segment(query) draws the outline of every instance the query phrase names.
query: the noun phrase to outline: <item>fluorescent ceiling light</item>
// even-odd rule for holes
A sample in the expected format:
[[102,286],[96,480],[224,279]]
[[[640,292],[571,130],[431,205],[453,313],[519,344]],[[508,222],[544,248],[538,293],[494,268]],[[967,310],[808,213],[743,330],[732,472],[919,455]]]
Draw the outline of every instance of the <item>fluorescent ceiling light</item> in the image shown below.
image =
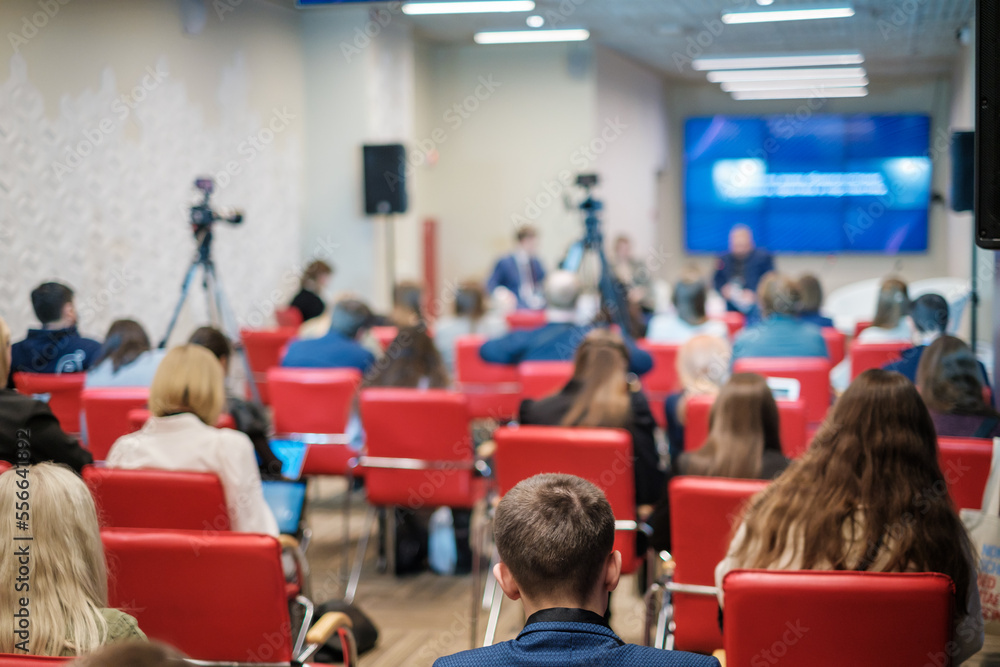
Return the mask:
[[844,65],[857,65],[865,62],[862,54],[855,52],[846,53],[815,53],[776,55],[726,56],[698,58],[692,61],[693,69],[702,71],[710,70],[756,69],[763,68],[796,67],[818,67]]
[[849,5],[835,5],[837,6],[766,9],[738,10],[723,13],[721,17],[723,23],[730,24],[739,24],[818,19],[845,18],[854,16],[854,8]]
[[424,15],[513,12],[532,11],[535,7],[534,0],[475,0],[473,1],[441,2],[409,2],[402,5],[402,13],[410,15]]
[[763,81],[834,79],[867,76],[864,67],[833,67],[827,68],[764,69],[760,70],[712,71],[707,73],[707,81],[715,83]]
[[477,44],[495,44],[574,41],[586,41],[589,37],[589,31],[584,29],[565,29],[563,30],[542,30],[483,32],[476,33],[473,38]]
[[814,99],[833,98],[862,97],[867,96],[868,92],[866,88],[861,87],[853,88],[834,88],[826,89],[822,87],[815,87],[796,90],[780,90],[735,92],[731,93],[734,100],[763,100],[796,99]]
[[803,80],[795,81],[761,81],[739,82],[726,82],[721,84],[721,89],[725,92],[748,92],[757,91],[800,90],[811,87],[818,88],[841,88],[862,87],[868,85],[869,81],[866,77],[851,77],[853,78],[817,80],[812,82]]

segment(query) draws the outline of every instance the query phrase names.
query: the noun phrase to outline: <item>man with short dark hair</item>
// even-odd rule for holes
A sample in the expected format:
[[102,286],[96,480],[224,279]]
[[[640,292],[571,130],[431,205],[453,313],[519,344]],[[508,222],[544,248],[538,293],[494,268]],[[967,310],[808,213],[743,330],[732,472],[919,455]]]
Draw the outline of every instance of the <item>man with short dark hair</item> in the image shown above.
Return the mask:
[[522,481],[504,495],[495,512],[494,534],[500,561],[493,570],[502,591],[513,600],[521,600],[527,620],[524,628],[514,640],[437,659],[435,667],[478,667],[495,665],[503,667],[613,665],[624,667],[719,667],[717,658],[626,644],[612,631],[605,617],[610,593],[618,586],[623,556],[614,549],[615,518],[606,497],[595,485],[578,477],[562,474],[542,474]]
[[286,354],[282,361],[283,367],[317,368],[356,368],[364,374],[375,364],[375,356],[358,342],[358,338],[372,326],[373,316],[367,305],[357,299],[347,299],[336,304],[332,311],[330,328],[326,335],[315,339],[293,341],[289,346]]
[[97,341],[80,336],[77,330],[77,312],[73,301],[74,293],[68,286],[54,282],[48,282],[40,285],[31,292],[32,307],[41,325],[41,329],[30,329],[25,339],[12,346],[11,375],[15,372],[48,373],[68,373],[81,372],[90,368],[100,353],[101,344]]
[[514,252],[501,258],[496,264],[486,286],[488,294],[493,295],[498,288],[502,288],[515,296],[518,308],[531,309],[539,309],[545,306],[541,288],[546,275],[543,267],[536,256],[537,248],[537,232],[533,227],[525,225],[519,228],[516,233],[517,246]]

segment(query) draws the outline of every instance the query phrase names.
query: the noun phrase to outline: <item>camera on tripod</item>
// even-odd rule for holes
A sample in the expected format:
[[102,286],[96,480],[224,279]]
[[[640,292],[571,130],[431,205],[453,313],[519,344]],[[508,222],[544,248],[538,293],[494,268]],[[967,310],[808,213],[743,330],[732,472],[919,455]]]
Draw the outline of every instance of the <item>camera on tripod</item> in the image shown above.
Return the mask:
[[201,203],[194,205],[190,208],[190,223],[195,229],[196,234],[201,230],[210,227],[215,221],[224,221],[234,225],[241,224],[243,220],[243,212],[237,211],[224,215],[216,211],[211,207],[210,200],[211,196],[214,191],[214,180],[210,178],[197,178],[194,183],[195,187],[203,193],[203,199]]

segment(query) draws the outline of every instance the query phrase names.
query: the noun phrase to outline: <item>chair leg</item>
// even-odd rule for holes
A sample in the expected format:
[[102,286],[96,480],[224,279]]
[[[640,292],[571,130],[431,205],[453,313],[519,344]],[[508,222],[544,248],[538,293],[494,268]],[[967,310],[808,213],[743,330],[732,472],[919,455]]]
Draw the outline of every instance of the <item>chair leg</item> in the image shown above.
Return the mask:
[[485,610],[490,608],[493,599],[494,593],[498,585],[498,583],[493,573],[494,567],[499,560],[499,556],[495,546],[492,551],[491,558],[486,576],[486,581],[485,588],[482,600],[482,608]]
[[371,507],[368,511],[366,517],[363,532],[360,538],[354,564],[348,584],[345,592],[344,601],[349,604],[353,602],[359,581],[364,560],[366,555],[371,532],[376,516],[377,508]]
[[491,646],[494,640],[503,598],[503,590],[497,585],[494,590],[486,632],[483,646]]
[[349,530],[351,507],[351,489],[353,485],[353,475],[347,474],[347,488],[344,496],[343,507],[343,545],[340,572],[340,583],[344,590],[344,597],[346,600],[347,594],[348,581],[350,531]]
[[478,629],[479,603],[479,596],[481,576],[481,552],[483,535],[479,531],[475,521],[475,514],[470,519],[470,540],[472,544],[472,595],[470,621],[470,648],[476,648]]
[[385,527],[385,554],[386,570],[390,575],[395,576],[396,572],[396,540],[397,516],[395,510],[396,506],[390,506],[385,509],[386,514]]

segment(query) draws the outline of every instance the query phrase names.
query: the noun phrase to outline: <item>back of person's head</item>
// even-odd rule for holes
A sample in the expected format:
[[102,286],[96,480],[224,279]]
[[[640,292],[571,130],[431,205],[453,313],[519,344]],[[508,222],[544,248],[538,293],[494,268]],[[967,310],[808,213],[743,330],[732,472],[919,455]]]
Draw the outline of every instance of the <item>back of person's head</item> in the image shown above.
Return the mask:
[[766,449],[781,452],[778,407],[763,376],[751,373],[739,373],[733,375],[722,388],[711,409],[709,420],[709,433],[705,444],[698,450],[688,456],[688,474],[734,478],[758,479],[761,475],[763,454]]
[[214,426],[225,405],[225,390],[222,366],[214,354],[201,345],[187,344],[171,349],[160,363],[150,388],[149,407],[153,416],[160,417],[183,413],[193,413],[206,424]]
[[399,329],[396,337],[387,348],[385,357],[377,362],[373,372],[364,380],[364,386],[379,387],[418,387],[424,378],[428,388],[446,388],[449,384],[449,377],[439,352],[424,326],[413,326]]
[[10,330],[4,319],[0,316],[0,379],[4,380],[10,375],[11,353],[11,335]]
[[918,333],[931,335],[944,333],[947,328],[949,319],[949,307],[947,301],[940,294],[928,293],[916,298],[911,305],[909,314]]
[[363,330],[370,328],[373,319],[372,312],[366,304],[359,300],[351,298],[337,302],[333,309],[331,317],[330,331],[336,332],[349,339],[356,339],[359,333]]
[[[859,567],[886,572],[941,572],[951,577],[960,592],[955,598],[960,615],[966,613],[966,593],[972,573],[965,555],[971,549],[969,539],[945,491],[947,487],[938,463],[935,426],[915,386],[903,374],[872,368],[859,375],[838,400],[814,438],[808,450],[754,501],[746,520],[747,538],[735,555],[746,568],[765,568],[795,556],[802,569],[851,569]],[[861,518],[852,530],[846,530],[843,522]],[[850,542],[868,549],[849,550]]]
[[674,287],[672,301],[677,313],[678,317],[690,325],[695,326],[702,324],[706,318],[706,312],[705,307],[707,295],[707,286],[701,275],[692,271],[686,271],[680,278]]
[[185,662],[184,655],[168,645],[155,641],[124,641],[107,645],[70,663],[79,667],[186,667],[192,663]]
[[917,370],[916,383],[924,402],[931,411],[944,414],[954,414],[996,416],[996,411],[984,400],[982,375],[977,359],[967,344],[955,337],[945,334],[933,342],[923,351]]
[[188,342],[194,345],[199,345],[209,350],[220,362],[230,357],[232,353],[232,346],[227,336],[217,328],[209,326],[203,326],[195,330]]
[[454,310],[454,314],[458,317],[466,317],[473,321],[477,321],[485,314],[485,303],[486,299],[484,291],[481,285],[476,282],[467,282],[460,285],[455,295]]
[[139,322],[128,319],[114,321],[108,331],[99,356],[95,365],[99,364],[107,360],[111,361],[113,371],[117,372],[120,368],[133,362],[142,354],[150,350],[151,344],[147,334]]
[[795,316],[800,312],[802,298],[799,284],[786,275],[775,272],[770,272],[762,278],[758,287],[758,298],[762,315],[767,317],[773,314]]
[[716,336],[699,335],[693,337],[680,346],[677,356],[676,365],[680,384],[687,395],[716,394],[728,379],[731,359],[731,348],[727,341]]
[[892,329],[899,325],[900,320],[909,313],[910,301],[906,283],[897,278],[889,278],[884,281],[879,290],[877,301],[876,313],[871,326],[888,329]]
[[411,281],[403,281],[395,285],[393,292],[393,302],[395,308],[415,315],[418,322],[422,317],[422,304],[423,288],[419,283]]
[[313,289],[318,288],[322,278],[333,275],[333,268],[329,263],[318,259],[311,262],[304,270],[301,279],[301,287],[305,289]]
[[627,349],[620,335],[601,329],[594,329],[588,333],[576,351],[573,378],[580,386],[574,401],[563,418],[562,424],[568,426],[609,427],[623,427],[630,417],[631,401],[627,377],[629,357]]
[[494,525],[495,541],[500,558],[525,596],[536,599],[568,597],[583,602],[591,596],[602,576],[608,559],[613,552],[615,517],[605,495],[595,485],[578,477],[562,474],[540,474],[520,482],[505,494],[497,506]]
[[800,312],[805,313],[819,313],[823,300],[823,293],[821,284],[818,278],[814,275],[810,273],[805,273],[800,276],[798,280],[798,286],[800,294]]
[[518,244],[537,238],[537,231],[532,225],[523,225],[516,230],[515,239]]
[[579,279],[575,273],[563,270],[557,270],[549,274],[545,281],[545,294],[548,307],[555,310],[570,311],[575,309],[581,291]]
[[38,320],[44,325],[59,321],[62,317],[65,306],[73,302],[74,292],[68,286],[54,282],[48,282],[40,285],[31,292],[31,298],[33,309]]
[[[4,556],[0,561],[0,611],[6,620],[0,626],[0,653],[15,653],[15,642],[28,641],[28,653],[36,655],[58,655],[67,648],[82,654],[100,646],[106,638],[108,628],[99,610],[107,606],[107,574],[96,509],[89,489],[79,476],[65,466],[51,463],[41,463],[31,466],[18,466],[0,474],[0,539],[4,545]],[[21,546],[30,550],[30,591],[18,592],[15,587],[20,567],[16,553]],[[17,541],[25,533],[17,528],[15,508],[26,496],[30,496],[30,519],[31,541]],[[20,624],[15,615],[21,609],[20,598],[30,598],[28,611],[30,623]]]

